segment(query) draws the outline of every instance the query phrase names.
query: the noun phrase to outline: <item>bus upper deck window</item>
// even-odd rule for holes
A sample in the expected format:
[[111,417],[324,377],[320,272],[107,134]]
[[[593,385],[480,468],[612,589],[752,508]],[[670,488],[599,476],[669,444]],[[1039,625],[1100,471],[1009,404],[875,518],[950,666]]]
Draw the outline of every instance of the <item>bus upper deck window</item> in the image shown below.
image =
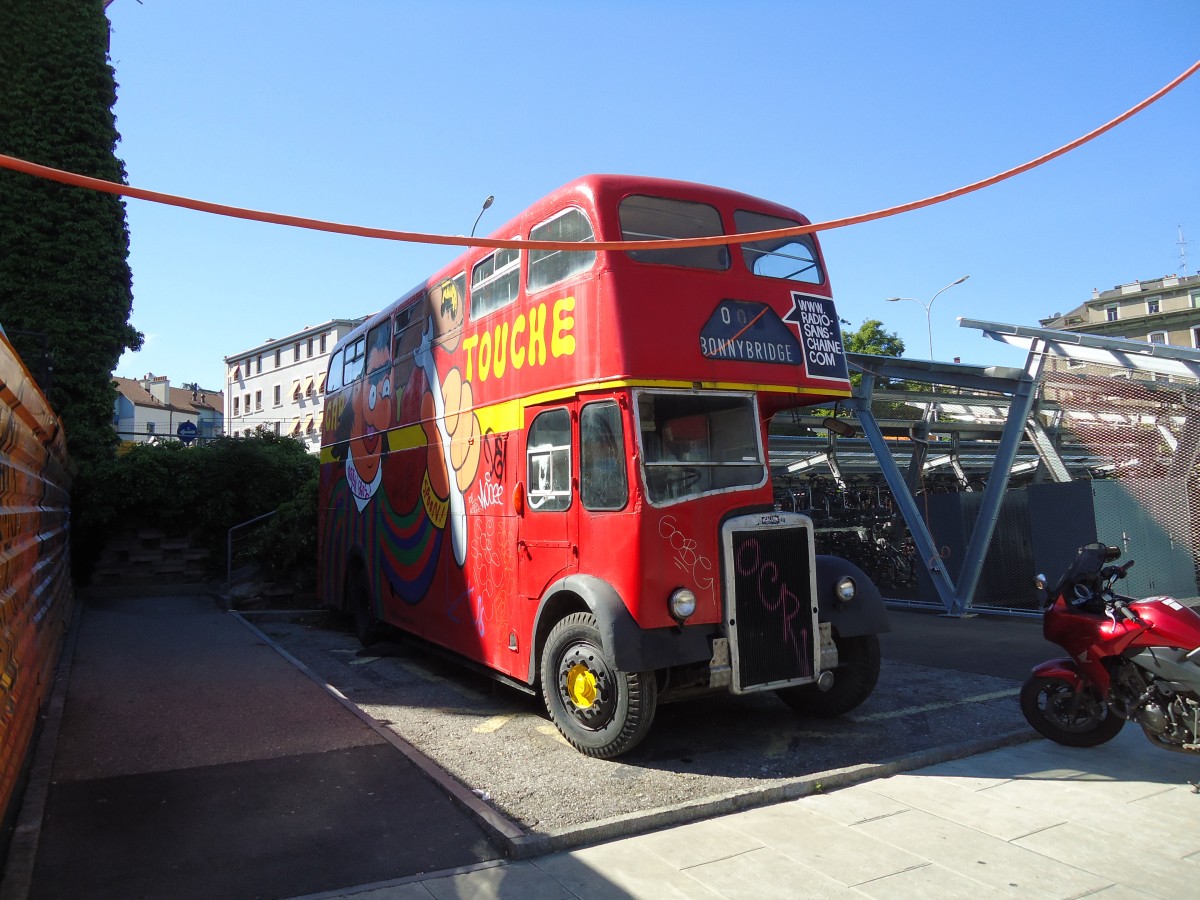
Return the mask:
[[[742,252],[747,268],[755,275],[820,285],[824,280],[812,239],[807,234],[742,244]],[[739,233],[769,231],[797,227],[800,223],[789,219],[741,210],[737,210],[734,215],[735,227]]]
[[341,389],[342,385],[343,369],[343,350],[338,350],[331,356],[325,386],[325,390],[328,395]]
[[393,344],[392,357],[394,362],[409,359],[413,354],[419,342],[424,323],[422,316],[414,316],[414,306],[410,306],[397,312],[393,324]]
[[[714,236],[723,234],[720,215],[717,209],[707,204],[643,195],[632,195],[620,201],[619,214],[623,240],[634,241]],[[729,248],[723,245],[707,247],[636,251],[628,251],[628,256],[638,262],[717,270],[726,270],[729,266]]]
[[[595,251],[530,250],[529,257],[528,290],[533,291],[543,289],[591,268],[596,258]],[[585,242],[595,241],[593,229],[585,213],[577,208],[570,208],[531,229],[530,240]]]
[[517,249],[497,249],[472,269],[471,300],[471,318],[479,318],[516,300],[518,294],[520,266],[520,253]]
[[391,361],[391,338],[392,324],[390,318],[372,328],[368,334],[366,346],[366,373],[369,375],[389,365]]
[[362,377],[365,358],[365,337],[361,337],[344,347],[345,360],[342,384],[347,386]]

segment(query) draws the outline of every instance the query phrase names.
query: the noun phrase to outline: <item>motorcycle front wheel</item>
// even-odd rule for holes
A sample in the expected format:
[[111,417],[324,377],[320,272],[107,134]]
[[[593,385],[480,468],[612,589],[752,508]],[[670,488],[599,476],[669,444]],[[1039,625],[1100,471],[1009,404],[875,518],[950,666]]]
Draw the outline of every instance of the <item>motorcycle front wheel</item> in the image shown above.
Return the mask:
[[1125,724],[1125,720],[1112,711],[1094,688],[1084,685],[1077,692],[1068,681],[1058,678],[1033,676],[1026,681],[1021,690],[1020,699],[1021,710],[1029,724],[1041,735],[1065,746],[1078,747],[1091,747],[1100,745],[1114,738]]

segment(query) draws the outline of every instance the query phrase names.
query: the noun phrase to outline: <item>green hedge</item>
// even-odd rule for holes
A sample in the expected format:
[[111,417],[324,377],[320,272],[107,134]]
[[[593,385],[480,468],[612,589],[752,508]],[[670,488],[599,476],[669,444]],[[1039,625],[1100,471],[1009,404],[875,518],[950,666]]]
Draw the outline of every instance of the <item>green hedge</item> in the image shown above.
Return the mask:
[[176,441],[136,445],[125,454],[82,468],[73,493],[73,553],[77,580],[86,581],[108,534],[131,523],[160,528],[173,536],[191,536],[197,544],[208,549],[215,566],[224,567],[228,528],[275,510],[277,514],[260,533],[256,547],[262,562],[278,575],[295,575],[315,567],[316,531],[316,501],[319,464],[300,441],[265,431],[249,437],[220,438],[199,446],[187,447]]

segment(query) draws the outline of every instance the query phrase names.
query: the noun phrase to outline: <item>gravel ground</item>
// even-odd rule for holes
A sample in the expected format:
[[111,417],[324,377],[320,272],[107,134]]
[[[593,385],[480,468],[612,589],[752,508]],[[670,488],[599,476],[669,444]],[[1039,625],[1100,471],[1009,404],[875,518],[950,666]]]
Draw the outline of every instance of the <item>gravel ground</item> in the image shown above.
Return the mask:
[[875,694],[854,712],[835,721],[802,718],[769,693],[736,697],[726,694],[660,705],[651,734],[638,748],[616,760],[595,760],[576,752],[559,735],[538,698],[522,694],[408,642],[383,643],[363,652],[354,637],[322,615],[283,618],[246,614],[260,630],[375,719],[394,731],[529,835],[558,836],[623,817],[641,817],[691,804],[708,808],[724,799],[753,795],[759,802],[788,796],[789,787],[828,771],[888,762],[917,752],[1006,735],[1026,728],[1016,700],[1019,681],[885,661]]

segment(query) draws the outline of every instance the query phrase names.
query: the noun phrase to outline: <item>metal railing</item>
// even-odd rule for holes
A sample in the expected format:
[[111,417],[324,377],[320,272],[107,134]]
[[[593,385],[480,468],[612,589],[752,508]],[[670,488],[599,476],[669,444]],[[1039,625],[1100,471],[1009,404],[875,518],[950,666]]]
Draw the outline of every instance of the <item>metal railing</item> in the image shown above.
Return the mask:
[[240,557],[245,558],[246,552],[252,544],[253,533],[250,529],[275,515],[274,510],[229,528],[227,536],[227,570],[226,587],[230,586],[234,583],[235,561]]

